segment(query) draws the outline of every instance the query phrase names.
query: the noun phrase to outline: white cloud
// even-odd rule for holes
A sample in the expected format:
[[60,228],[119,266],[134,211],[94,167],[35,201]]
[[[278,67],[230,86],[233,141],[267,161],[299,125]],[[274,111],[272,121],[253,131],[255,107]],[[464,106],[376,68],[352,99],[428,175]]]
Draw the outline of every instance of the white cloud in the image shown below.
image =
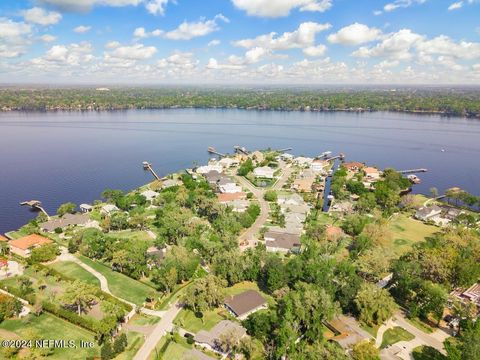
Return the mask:
[[166,58],[159,59],[156,65],[161,68],[169,67],[173,69],[173,71],[177,71],[181,70],[185,71],[192,70],[198,65],[198,60],[193,58],[193,53],[189,52],[175,52],[175,53]]
[[45,26],[52,25],[58,23],[62,19],[62,15],[60,13],[53,11],[47,11],[39,7],[34,7],[27,10],[22,11],[22,15],[27,22]]
[[67,45],[54,45],[46,52],[44,56],[30,60],[31,65],[48,71],[54,68],[69,66],[72,67],[79,66],[91,62],[94,58],[93,53],[92,55],[93,48],[91,44],[87,42],[78,43],[74,43]]
[[147,32],[144,27],[139,27],[134,30],[133,35],[136,38],[145,38],[153,36],[160,36],[165,33],[162,30],[158,29],[151,31],[153,32]]
[[9,58],[14,58],[23,55],[26,51],[26,47],[30,42],[30,38],[32,30],[31,25],[23,22],[15,22],[8,18],[0,17],[0,57]]
[[90,31],[91,27],[92,26],[89,26],[82,25],[75,27],[73,30],[74,32],[79,33],[85,33],[89,31]]
[[386,35],[384,40],[371,48],[365,47],[361,47],[352,54],[355,56],[364,58],[377,57],[381,57],[398,60],[409,60],[412,56],[410,51],[415,44],[416,43],[424,39],[424,37],[418,34],[414,33],[409,29],[403,29],[397,32]]
[[328,36],[328,41],[332,43],[338,43],[344,45],[358,45],[376,40],[380,37],[382,33],[379,29],[375,28],[371,28],[363,24],[355,23],[341,29],[336,33],[332,34]]
[[164,15],[166,6],[168,4],[169,0],[151,0],[147,2],[145,6],[148,12],[154,15]]
[[220,45],[221,42],[219,41],[221,40],[215,39],[211,41],[207,44],[208,47],[212,47]]
[[323,12],[331,8],[332,4],[332,0],[232,0],[233,4],[238,8],[247,12],[247,14],[251,16],[268,17],[277,17],[288,16],[291,10],[298,8],[301,11]]
[[389,3],[384,6],[384,11],[389,12],[393,11],[399,8],[407,8],[413,5],[418,4],[422,4],[426,2],[426,0],[396,0],[395,2]]
[[325,45],[321,44],[320,45],[314,46],[310,46],[306,48],[303,49],[303,53],[307,56],[312,57],[316,57],[323,56],[325,53],[327,49],[327,48]]
[[331,28],[331,24],[323,24],[312,22],[306,22],[299,25],[298,29],[292,32],[285,32],[281,35],[277,36],[278,34],[274,32],[256,37],[252,39],[245,39],[233,42],[235,46],[249,49],[256,47],[262,47],[271,50],[283,50],[295,48],[303,48],[313,46],[315,42],[315,37],[317,33]]
[[111,49],[111,51],[105,53],[105,58],[108,59],[115,58],[113,59],[132,60],[143,60],[151,58],[157,51],[156,47],[150,46],[146,46],[142,44],[136,44],[129,46],[122,46],[117,42],[111,42],[106,45],[107,48]]
[[149,13],[155,15],[164,15],[167,4],[175,1],[169,0],[38,0],[39,2],[56,8],[62,11],[85,12],[90,11],[94,6],[99,6],[123,7],[128,6],[136,6],[143,4]]
[[219,64],[217,60],[214,58],[210,58],[207,65],[206,66],[207,69],[220,70],[240,70],[245,68],[245,66],[244,65],[226,64]]
[[449,12],[450,11],[462,8],[464,3],[463,1],[457,1],[459,2],[455,2],[451,4],[448,8]]
[[49,43],[47,42],[52,42],[56,40],[57,39],[56,36],[54,36],[49,34],[45,34],[41,36],[40,35],[40,39],[43,41]]
[[195,22],[189,22],[185,21],[179,25],[176,29],[166,32],[162,35],[164,38],[172,40],[189,40],[193,38],[207,35],[220,29],[217,23],[218,19],[228,23],[230,21],[226,17],[221,14],[217,14],[213,19],[207,20],[202,20]]
[[426,41],[419,42],[416,47],[421,53],[426,54],[435,54],[449,56],[454,58],[465,59],[469,60],[472,59],[480,58],[480,43],[467,42],[463,41],[457,43],[447,36],[441,35],[430,40]]

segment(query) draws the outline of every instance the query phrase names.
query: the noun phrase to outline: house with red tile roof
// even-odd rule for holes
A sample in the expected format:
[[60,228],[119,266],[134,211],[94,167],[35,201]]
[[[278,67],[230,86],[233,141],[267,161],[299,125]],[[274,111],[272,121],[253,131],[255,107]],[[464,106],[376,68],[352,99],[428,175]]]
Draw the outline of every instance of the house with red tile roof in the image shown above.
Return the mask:
[[10,250],[13,253],[23,257],[28,257],[31,253],[31,249],[52,243],[52,240],[42,236],[35,234],[29,235],[9,242]]

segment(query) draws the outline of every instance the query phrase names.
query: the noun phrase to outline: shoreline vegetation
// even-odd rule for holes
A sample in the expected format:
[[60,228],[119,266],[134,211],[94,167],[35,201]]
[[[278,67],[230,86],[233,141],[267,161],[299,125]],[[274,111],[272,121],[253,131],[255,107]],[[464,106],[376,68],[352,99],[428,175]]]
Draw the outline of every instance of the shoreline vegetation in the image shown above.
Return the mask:
[[310,89],[306,90],[284,89],[243,89],[221,88],[203,89],[185,88],[61,88],[54,89],[32,88],[28,89],[12,88],[0,89],[0,110],[4,112],[11,111],[107,111],[141,109],[167,109],[188,108],[211,109],[232,109],[290,111],[343,112],[369,112],[386,111],[403,113],[432,114],[447,116],[459,116],[471,118],[480,118],[480,90],[473,88],[460,89],[421,88],[347,89]]

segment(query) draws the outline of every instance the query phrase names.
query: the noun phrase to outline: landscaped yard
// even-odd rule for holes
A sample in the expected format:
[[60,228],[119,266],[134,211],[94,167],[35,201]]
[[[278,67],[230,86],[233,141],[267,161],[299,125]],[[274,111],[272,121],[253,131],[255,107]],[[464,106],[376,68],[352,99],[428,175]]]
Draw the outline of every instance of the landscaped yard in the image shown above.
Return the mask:
[[180,312],[175,319],[173,323],[177,325],[192,333],[196,333],[201,330],[209,330],[222,320],[226,319],[228,316],[226,309],[220,308],[212,311],[207,311],[203,313],[203,318],[198,318],[193,311],[185,309]]
[[179,344],[173,341],[171,341],[168,346],[164,354],[163,355],[163,359],[182,359],[182,355],[191,348],[183,344]]
[[392,233],[393,249],[396,255],[399,256],[408,251],[415,243],[423,241],[428,237],[439,231],[437,227],[425,224],[422,222],[408,217],[402,214],[393,217],[390,223],[390,230]]
[[49,266],[68,277],[75,279],[81,280],[96,286],[100,288],[100,281],[93,275],[74,262],[68,261],[64,262],[57,262]]
[[407,321],[422,331],[426,333],[431,333],[435,330],[432,327],[423,321],[417,318],[406,318]]
[[123,352],[113,359],[118,360],[128,360],[133,359],[134,356],[140,348],[144,342],[144,338],[143,334],[137,332],[129,331],[125,334],[127,334],[127,340],[128,344],[127,347],[124,352]]
[[121,239],[130,239],[138,241],[138,240],[142,240],[150,242],[152,242],[155,240],[150,237],[146,231],[139,231],[126,230],[122,231],[119,231],[111,232],[110,235],[116,238]]
[[417,360],[443,360],[448,359],[437,350],[431,347],[427,346],[420,346],[416,348],[414,348],[412,354],[414,359]]
[[152,325],[158,323],[160,320],[160,318],[156,316],[152,316],[143,314],[135,314],[129,322],[129,324],[134,325],[144,326],[147,325]]
[[401,341],[409,341],[414,339],[414,335],[413,335],[406,330],[400,327],[395,327],[391,329],[389,329],[384,333],[381,348],[383,348]]
[[[16,335],[21,339],[25,339],[34,332],[34,336],[39,339],[54,339],[75,340],[77,345],[77,349],[56,348],[51,356],[47,357],[50,359],[76,359],[83,360],[89,357],[98,356],[101,350],[94,339],[94,334],[82,328],[76,326],[68,322],[46,313],[39,316],[29,315],[23,319],[4,320],[0,325],[0,330],[6,331]],[[79,340],[95,342],[94,347],[90,349],[86,348],[79,348]]]
[[110,291],[115,295],[138,305],[142,305],[147,297],[149,297],[155,290],[155,289],[122,274],[114,271],[103,264],[94,261],[81,255],[78,255],[80,260],[105,276],[107,280]]

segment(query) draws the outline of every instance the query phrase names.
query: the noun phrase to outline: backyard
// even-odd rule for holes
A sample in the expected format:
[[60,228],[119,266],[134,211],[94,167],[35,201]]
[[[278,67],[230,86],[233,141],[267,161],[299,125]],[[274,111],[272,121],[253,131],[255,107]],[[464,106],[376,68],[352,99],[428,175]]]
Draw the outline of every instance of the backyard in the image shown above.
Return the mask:
[[409,341],[414,339],[414,335],[413,335],[406,330],[400,327],[396,327],[386,330],[383,336],[383,342],[382,340],[381,348],[385,348],[390,345],[394,344],[401,341]]
[[96,286],[100,288],[100,281],[93,275],[84,269],[79,265],[73,262],[69,261],[61,262],[57,262],[50,265],[50,267],[71,278],[81,280]]
[[439,231],[437,227],[425,224],[421,221],[415,220],[403,214],[400,214],[393,217],[390,222],[390,230],[392,234],[393,248],[396,255],[399,256],[411,249],[413,244],[423,241],[428,237]]

